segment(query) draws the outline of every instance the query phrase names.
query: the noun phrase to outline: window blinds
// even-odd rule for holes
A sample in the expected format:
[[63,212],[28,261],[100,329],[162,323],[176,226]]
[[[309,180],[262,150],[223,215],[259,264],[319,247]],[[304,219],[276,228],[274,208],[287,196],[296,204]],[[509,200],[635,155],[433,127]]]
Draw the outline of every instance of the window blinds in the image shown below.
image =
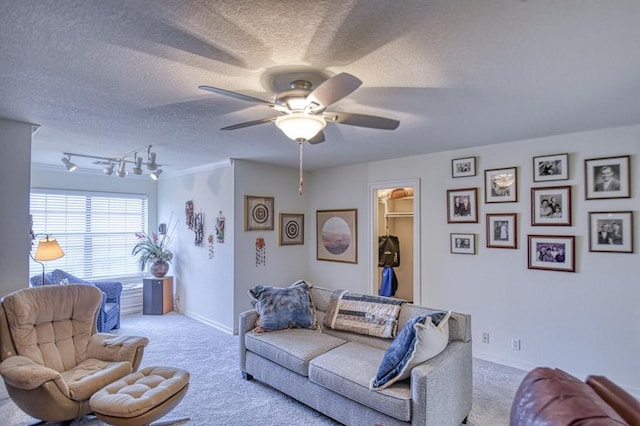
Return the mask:
[[[64,258],[45,262],[46,270],[61,269],[84,279],[120,278],[139,275],[138,260],[130,254],[133,247],[137,242],[135,232],[146,232],[148,225],[148,204],[146,195],[135,194],[96,193],[42,189],[32,189],[30,200],[30,211],[33,223],[33,231],[37,234],[47,234],[57,239],[65,254]],[[42,273],[41,265],[32,261],[30,265],[30,276]],[[36,252],[37,242],[44,237],[39,235],[33,243],[32,254]]]

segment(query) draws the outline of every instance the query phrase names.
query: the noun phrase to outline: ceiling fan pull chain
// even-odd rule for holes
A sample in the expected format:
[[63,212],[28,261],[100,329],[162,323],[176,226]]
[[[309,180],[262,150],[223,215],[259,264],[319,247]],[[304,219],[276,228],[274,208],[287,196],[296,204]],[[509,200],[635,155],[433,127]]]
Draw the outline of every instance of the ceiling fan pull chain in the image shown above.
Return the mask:
[[300,152],[299,159],[299,195],[303,195],[303,145],[304,141],[299,141],[299,154]]

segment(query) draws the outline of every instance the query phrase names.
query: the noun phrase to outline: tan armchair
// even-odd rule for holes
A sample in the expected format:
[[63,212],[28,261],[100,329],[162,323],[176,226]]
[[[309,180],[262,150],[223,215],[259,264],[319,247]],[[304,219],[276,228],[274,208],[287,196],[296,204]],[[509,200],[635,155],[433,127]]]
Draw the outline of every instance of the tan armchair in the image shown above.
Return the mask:
[[96,321],[103,294],[98,288],[87,285],[58,285],[19,290],[4,297],[0,306],[0,375],[3,379],[10,397],[25,413],[40,420],[58,422],[69,420],[91,413],[89,402],[91,396],[105,386],[138,369],[148,340],[144,337],[128,337],[96,332]]

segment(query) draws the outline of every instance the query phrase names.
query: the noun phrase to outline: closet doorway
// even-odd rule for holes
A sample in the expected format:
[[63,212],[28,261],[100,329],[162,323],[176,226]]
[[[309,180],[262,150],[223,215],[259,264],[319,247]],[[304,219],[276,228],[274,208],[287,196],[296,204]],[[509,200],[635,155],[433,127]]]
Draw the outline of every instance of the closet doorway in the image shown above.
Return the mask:
[[369,185],[370,201],[370,224],[369,228],[370,236],[370,288],[371,294],[379,294],[382,281],[383,268],[378,266],[379,258],[378,244],[380,236],[392,235],[397,237],[400,244],[400,265],[392,269],[397,279],[397,289],[393,297],[399,298],[419,304],[421,303],[420,268],[420,196],[419,179],[408,179],[382,182]]

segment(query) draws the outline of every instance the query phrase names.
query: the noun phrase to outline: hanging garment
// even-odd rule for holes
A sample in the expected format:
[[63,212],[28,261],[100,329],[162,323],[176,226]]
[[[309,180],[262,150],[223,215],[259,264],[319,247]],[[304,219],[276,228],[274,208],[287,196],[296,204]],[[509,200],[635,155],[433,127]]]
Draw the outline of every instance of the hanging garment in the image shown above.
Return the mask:
[[390,297],[394,296],[396,292],[398,287],[398,283],[397,278],[394,271],[392,267],[388,266],[387,267],[383,267],[381,284],[379,292],[379,296],[385,296]]
[[383,236],[379,236],[379,261],[378,266],[383,267],[388,266],[395,267],[400,266],[400,262],[399,241],[397,236],[389,235],[385,235]]

